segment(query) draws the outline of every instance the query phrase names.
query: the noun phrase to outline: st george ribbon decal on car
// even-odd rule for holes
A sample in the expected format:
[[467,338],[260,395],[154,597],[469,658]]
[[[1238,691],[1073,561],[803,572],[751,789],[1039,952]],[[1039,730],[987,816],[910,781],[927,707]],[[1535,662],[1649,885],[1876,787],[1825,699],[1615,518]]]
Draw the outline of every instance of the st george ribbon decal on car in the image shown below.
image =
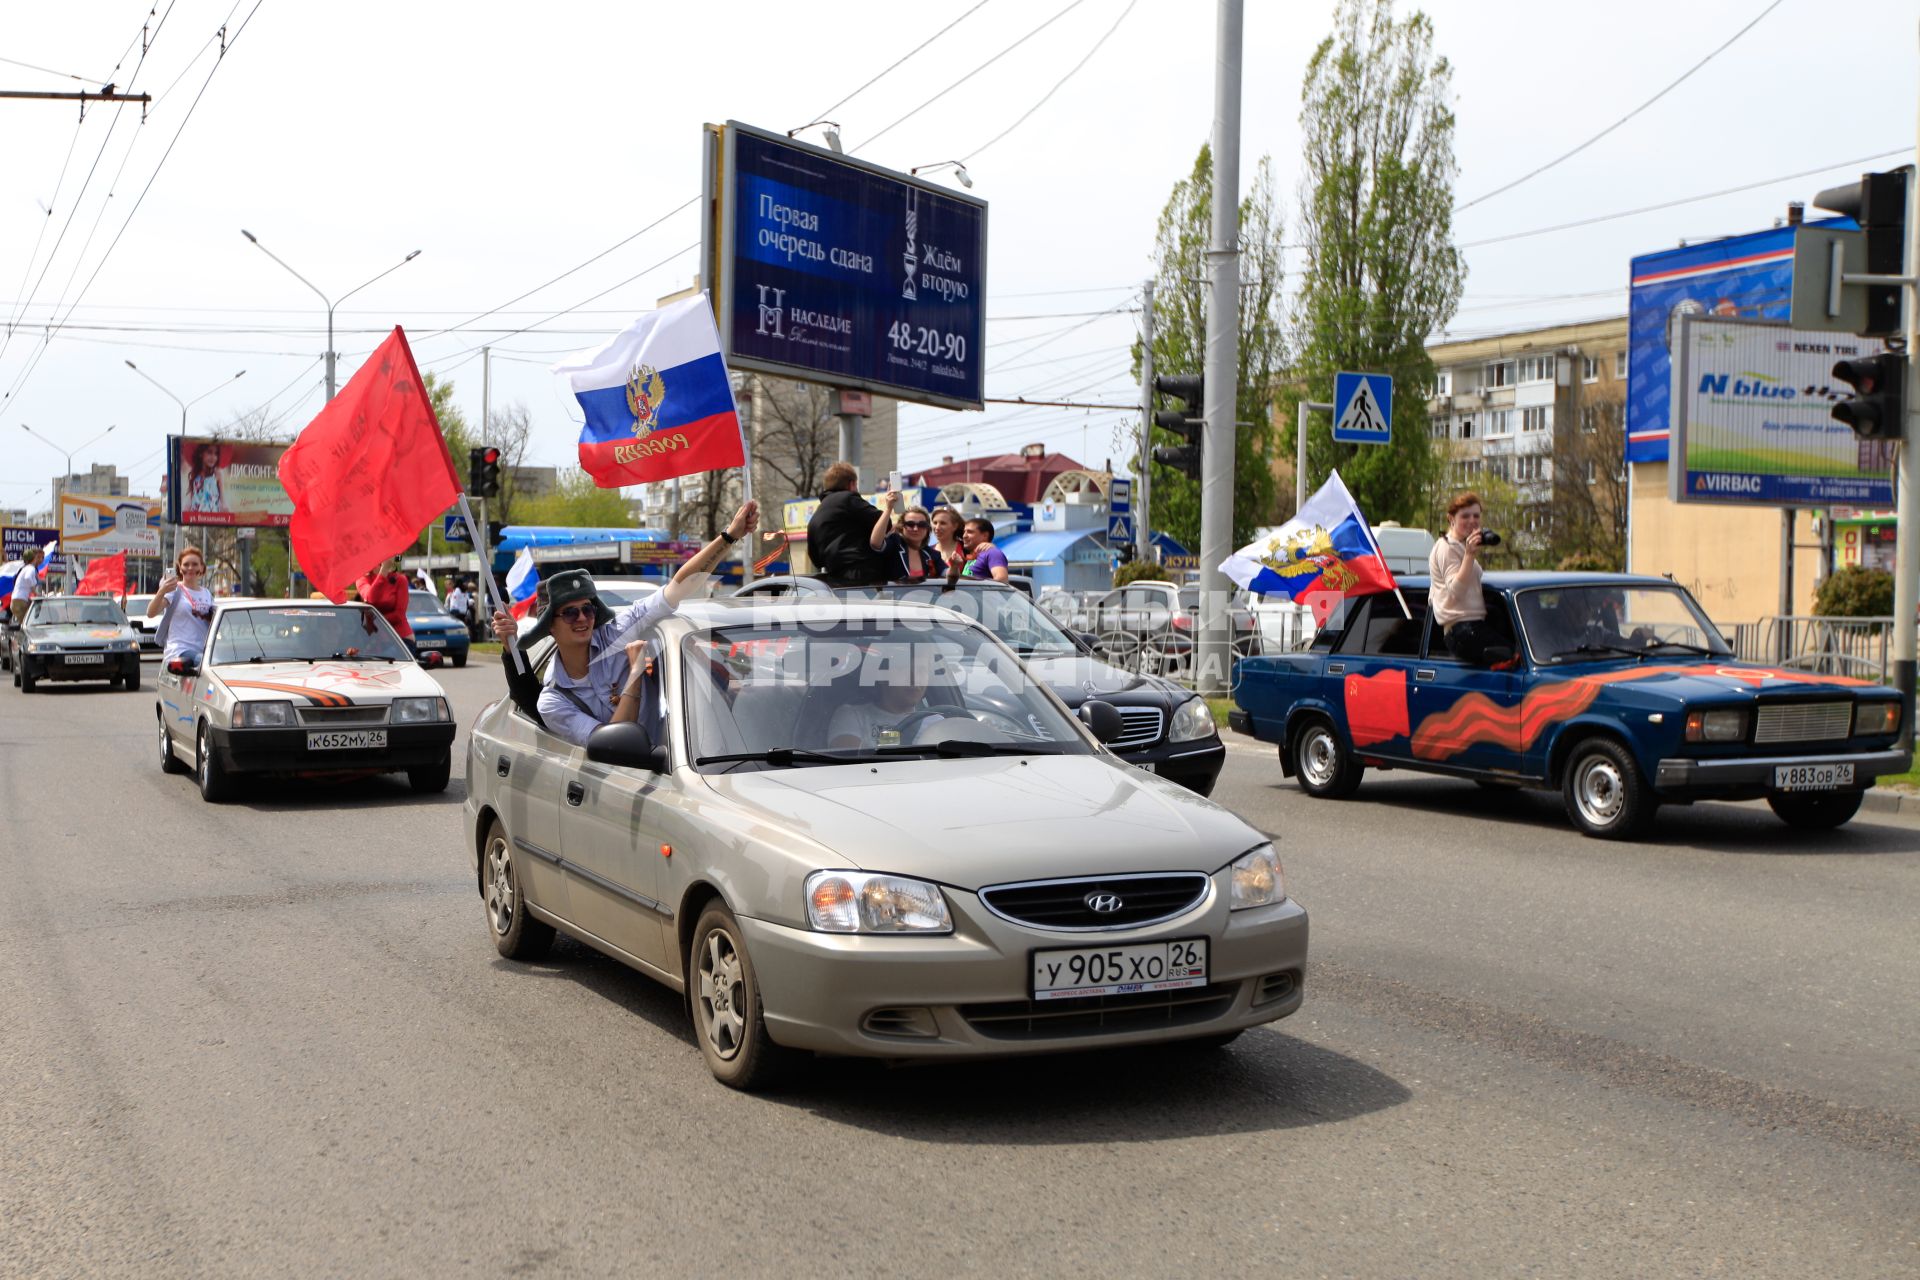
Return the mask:
[[1091,911],[1101,914],[1109,914],[1119,911],[1124,905],[1123,901],[1117,894],[1094,892],[1086,895],[1084,899],[1085,904]]

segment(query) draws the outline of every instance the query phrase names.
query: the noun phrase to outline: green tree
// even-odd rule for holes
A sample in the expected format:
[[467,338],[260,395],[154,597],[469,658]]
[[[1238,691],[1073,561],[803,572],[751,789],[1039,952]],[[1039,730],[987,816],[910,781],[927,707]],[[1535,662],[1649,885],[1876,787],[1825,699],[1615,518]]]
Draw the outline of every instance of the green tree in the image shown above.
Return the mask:
[[1301,397],[1330,403],[1337,371],[1356,370],[1391,374],[1397,384],[1391,445],[1335,445],[1322,417],[1309,432],[1308,493],[1336,467],[1369,519],[1412,521],[1426,513],[1429,488],[1445,479],[1432,451],[1424,402],[1434,374],[1424,343],[1453,317],[1463,287],[1466,267],[1450,233],[1455,175],[1450,63],[1433,53],[1433,25],[1422,12],[1396,21],[1392,0],[1339,0],[1334,29],[1311,57],[1302,89],[1303,184],[1299,239],[1305,258],[1293,315],[1301,351],[1283,401],[1282,433],[1289,455],[1295,447],[1295,410]]
[[600,489],[584,471],[572,470],[561,474],[554,491],[535,497],[521,497],[516,508],[516,518],[519,523],[539,525],[613,527],[629,525],[632,521],[628,502],[621,489]]
[[[1275,487],[1269,461],[1273,451],[1272,411],[1275,383],[1284,358],[1280,217],[1277,213],[1270,159],[1263,157],[1240,208],[1240,331],[1236,415],[1242,425],[1235,429],[1233,545],[1245,545],[1256,528],[1272,520]],[[1203,144],[1189,176],[1176,184],[1159,220],[1153,254],[1155,286],[1154,367],[1157,374],[1200,374],[1204,371],[1207,283],[1206,249],[1210,240],[1213,190],[1210,147]],[[1200,485],[1174,469],[1152,463],[1150,513],[1154,526],[1196,552],[1200,542]],[[1154,428],[1154,443],[1173,446],[1184,442],[1173,433]],[[1133,368],[1136,379],[1141,371],[1142,343],[1134,342]],[[1149,463],[1136,457],[1135,474]]]

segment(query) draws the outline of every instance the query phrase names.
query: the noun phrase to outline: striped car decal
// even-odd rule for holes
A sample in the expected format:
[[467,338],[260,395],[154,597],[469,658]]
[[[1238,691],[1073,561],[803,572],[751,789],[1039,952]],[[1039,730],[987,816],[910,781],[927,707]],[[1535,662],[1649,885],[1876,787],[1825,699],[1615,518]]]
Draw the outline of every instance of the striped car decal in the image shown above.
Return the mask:
[[299,685],[267,681],[229,679],[224,682],[231,688],[245,688],[277,691],[306,697],[316,706],[331,708],[344,708],[354,705],[352,700],[341,694],[332,692],[315,690]]

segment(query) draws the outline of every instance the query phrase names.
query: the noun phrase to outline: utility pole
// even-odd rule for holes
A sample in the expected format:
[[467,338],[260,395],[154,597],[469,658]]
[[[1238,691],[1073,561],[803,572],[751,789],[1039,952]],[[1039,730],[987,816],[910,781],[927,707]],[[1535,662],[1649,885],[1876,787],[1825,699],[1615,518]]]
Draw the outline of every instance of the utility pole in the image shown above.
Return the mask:
[[1899,445],[1894,620],[1894,679],[1903,702],[1899,746],[1910,751],[1914,742],[1916,671],[1916,619],[1920,614],[1920,279],[1920,207],[1920,154],[1917,150],[1915,166],[1908,169],[1905,211],[1906,243],[1903,268],[1904,332],[1906,356],[1905,421]]
[[1238,164],[1239,160],[1243,0],[1217,0],[1216,84],[1212,146],[1213,192],[1212,245],[1207,254],[1210,274],[1204,368],[1205,393],[1201,493],[1201,636],[1195,686],[1203,694],[1221,695],[1228,690],[1231,657],[1228,624],[1230,583],[1218,567],[1231,553],[1235,451],[1239,322],[1238,309]]
[[1155,282],[1148,278],[1143,287],[1142,300],[1143,350],[1141,377],[1141,403],[1142,409],[1140,463],[1134,482],[1133,504],[1137,555],[1148,560],[1155,560],[1150,525],[1150,502],[1152,451],[1155,316],[1154,311]]

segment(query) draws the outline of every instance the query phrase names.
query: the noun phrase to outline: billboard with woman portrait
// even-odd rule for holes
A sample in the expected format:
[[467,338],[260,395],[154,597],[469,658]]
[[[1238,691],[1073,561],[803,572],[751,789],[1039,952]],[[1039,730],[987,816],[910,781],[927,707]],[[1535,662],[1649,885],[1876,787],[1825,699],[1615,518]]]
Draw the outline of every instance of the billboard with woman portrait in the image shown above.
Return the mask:
[[278,463],[288,446],[284,444],[229,441],[188,436],[170,436],[167,505],[169,520],[183,525],[277,527],[289,525],[294,504],[279,480]]

